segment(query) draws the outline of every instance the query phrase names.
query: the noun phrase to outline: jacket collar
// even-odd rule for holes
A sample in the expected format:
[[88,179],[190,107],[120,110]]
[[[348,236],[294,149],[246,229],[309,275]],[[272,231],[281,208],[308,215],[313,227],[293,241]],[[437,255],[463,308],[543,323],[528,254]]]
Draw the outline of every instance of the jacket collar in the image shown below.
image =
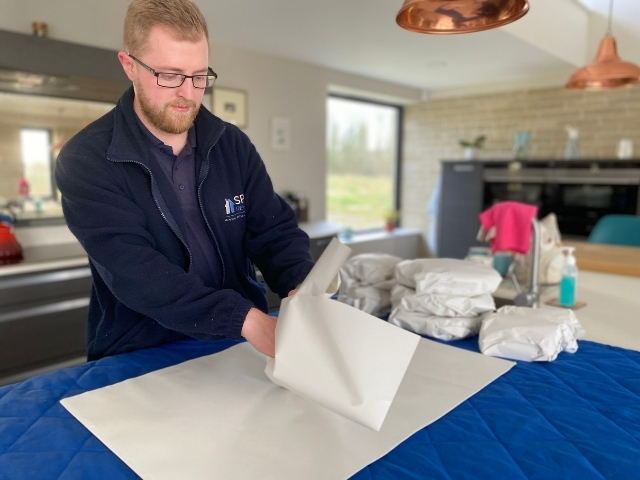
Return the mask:
[[[148,146],[148,142],[138,126],[136,115],[133,108],[134,94],[133,85],[121,97],[114,110],[114,126],[112,140],[107,150],[107,157],[112,160],[134,160],[142,163],[148,167],[149,163],[150,153]],[[196,134],[198,141],[198,149],[201,154],[206,154],[217,141],[226,129],[225,122],[212,114],[205,107],[201,106],[195,120]]]

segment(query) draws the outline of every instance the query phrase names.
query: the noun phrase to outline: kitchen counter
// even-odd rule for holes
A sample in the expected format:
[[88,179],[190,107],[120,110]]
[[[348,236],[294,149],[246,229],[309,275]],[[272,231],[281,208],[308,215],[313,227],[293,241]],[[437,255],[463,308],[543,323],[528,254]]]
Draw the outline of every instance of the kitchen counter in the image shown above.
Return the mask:
[[85,266],[88,266],[88,258],[85,251],[77,240],[64,224],[57,226],[31,227],[19,227],[15,228],[16,235],[23,249],[24,260],[20,263],[0,266],[0,279],[19,275]]
[[576,246],[575,254],[579,270],[607,273],[620,275],[640,277],[640,248],[623,246],[590,243],[586,242],[567,242],[566,246]]

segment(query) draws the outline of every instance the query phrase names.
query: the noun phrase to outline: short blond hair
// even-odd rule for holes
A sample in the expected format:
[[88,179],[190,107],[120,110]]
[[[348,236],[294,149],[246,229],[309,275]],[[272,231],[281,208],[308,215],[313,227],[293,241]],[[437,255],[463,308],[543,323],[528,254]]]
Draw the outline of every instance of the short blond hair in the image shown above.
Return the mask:
[[196,42],[204,36],[208,40],[208,31],[206,21],[196,4],[189,0],[133,0],[128,7],[124,24],[124,48],[127,53],[138,54],[145,50],[149,35],[153,27],[160,26],[166,27],[177,40]]

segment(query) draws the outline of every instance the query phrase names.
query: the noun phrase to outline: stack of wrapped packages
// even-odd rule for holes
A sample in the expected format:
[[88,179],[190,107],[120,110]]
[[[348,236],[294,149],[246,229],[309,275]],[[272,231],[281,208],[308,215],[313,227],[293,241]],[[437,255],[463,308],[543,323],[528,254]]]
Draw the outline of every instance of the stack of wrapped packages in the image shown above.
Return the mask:
[[339,294],[339,300],[364,312],[379,317],[388,315],[391,309],[391,290],[396,284],[394,277],[395,267],[402,259],[392,255],[377,253],[367,253],[353,256],[344,264],[340,271],[341,284]]
[[478,334],[483,320],[487,313],[495,310],[495,304],[491,295],[500,285],[502,278],[498,272],[489,266],[475,262],[452,259],[420,259],[403,261],[397,264],[395,271],[396,286],[392,289],[391,296],[393,310],[389,318],[389,322],[416,333],[447,341],[462,339]]
[[584,337],[585,331],[572,310],[551,307],[538,309],[510,306],[505,306],[485,318],[480,332],[479,346],[482,353],[489,355],[524,361],[554,361],[560,352],[576,353],[578,347],[577,340]]

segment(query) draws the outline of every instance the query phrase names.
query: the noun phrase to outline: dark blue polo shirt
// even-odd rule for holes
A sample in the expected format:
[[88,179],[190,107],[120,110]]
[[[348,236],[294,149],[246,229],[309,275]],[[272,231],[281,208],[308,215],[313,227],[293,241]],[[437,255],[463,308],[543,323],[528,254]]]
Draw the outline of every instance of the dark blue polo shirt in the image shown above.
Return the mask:
[[184,236],[192,257],[192,263],[188,272],[198,275],[208,287],[219,289],[222,281],[221,266],[216,252],[214,243],[201,211],[197,194],[197,175],[195,161],[195,156],[197,145],[195,127],[189,128],[186,146],[175,156],[171,147],[166,145],[149,131],[137,116],[138,124],[148,141],[151,151],[153,160],[159,165],[169,181],[180,206],[185,226]]

